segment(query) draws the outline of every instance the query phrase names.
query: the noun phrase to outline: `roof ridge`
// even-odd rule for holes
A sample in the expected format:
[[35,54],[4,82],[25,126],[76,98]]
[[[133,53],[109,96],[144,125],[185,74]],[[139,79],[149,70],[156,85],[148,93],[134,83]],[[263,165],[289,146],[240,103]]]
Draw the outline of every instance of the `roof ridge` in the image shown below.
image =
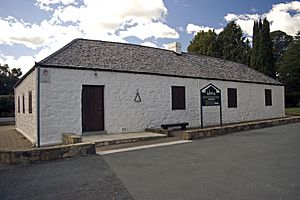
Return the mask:
[[38,64],[41,64],[47,61],[57,55],[63,51],[67,49],[72,45],[79,40],[81,39],[79,38],[75,38],[77,39],[74,39],[70,42],[66,44],[66,45],[56,51],[45,58],[38,62]]
[[[172,52],[176,53],[174,51],[167,49],[157,47],[145,46],[140,44],[126,43],[121,42],[107,41],[94,39],[78,38],[76,39],[78,40],[89,41],[98,42],[109,43],[116,44],[127,45],[140,47],[153,49],[166,51],[174,53]],[[186,52],[181,52],[184,53],[188,53]]]

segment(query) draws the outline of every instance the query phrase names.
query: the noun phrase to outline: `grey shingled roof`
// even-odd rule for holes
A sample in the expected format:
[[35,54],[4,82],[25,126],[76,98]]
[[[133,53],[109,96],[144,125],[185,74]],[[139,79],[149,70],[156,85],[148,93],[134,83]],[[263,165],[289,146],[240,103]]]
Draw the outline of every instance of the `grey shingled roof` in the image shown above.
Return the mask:
[[281,83],[242,64],[216,58],[206,56],[192,55],[187,53],[177,54],[175,52],[167,50],[136,45],[83,39],[75,39],[64,47],[38,63],[43,66],[47,66],[67,68],[91,69],[115,71],[154,74],[173,76],[210,79],[247,82],[261,83],[281,85]]

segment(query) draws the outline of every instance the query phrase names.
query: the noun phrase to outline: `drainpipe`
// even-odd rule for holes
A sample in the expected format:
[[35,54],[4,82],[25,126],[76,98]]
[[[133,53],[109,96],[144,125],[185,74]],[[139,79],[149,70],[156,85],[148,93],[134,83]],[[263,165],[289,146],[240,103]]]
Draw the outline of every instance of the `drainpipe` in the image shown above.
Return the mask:
[[40,148],[40,68],[39,64],[36,63],[37,75],[37,95],[36,99],[37,107],[37,147]]

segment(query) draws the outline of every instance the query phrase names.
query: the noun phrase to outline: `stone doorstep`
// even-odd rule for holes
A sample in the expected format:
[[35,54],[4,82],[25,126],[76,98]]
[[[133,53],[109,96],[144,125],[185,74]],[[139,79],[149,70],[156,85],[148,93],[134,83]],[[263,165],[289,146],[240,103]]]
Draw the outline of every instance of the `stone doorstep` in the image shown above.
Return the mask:
[[268,127],[281,125],[300,122],[300,117],[298,116],[296,117],[284,118],[254,122],[249,122],[245,123],[228,125],[221,127],[216,127],[201,129],[188,130],[184,132],[183,137],[184,140],[191,140],[217,136],[222,135],[228,134],[236,132],[245,131],[255,129],[264,128]]
[[48,161],[66,158],[76,157],[79,156],[83,156],[96,153],[95,146],[95,144],[88,142],[83,143],[73,144],[45,147],[28,149],[24,150],[0,150],[0,164],[26,164],[38,162],[43,161]]
[[166,135],[162,135],[158,136],[158,135],[156,136],[140,137],[127,138],[121,139],[113,139],[109,140],[97,141],[94,142],[96,147],[100,147],[114,145],[129,143],[134,143],[142,141],[152,140],[164,138],[169,137]]

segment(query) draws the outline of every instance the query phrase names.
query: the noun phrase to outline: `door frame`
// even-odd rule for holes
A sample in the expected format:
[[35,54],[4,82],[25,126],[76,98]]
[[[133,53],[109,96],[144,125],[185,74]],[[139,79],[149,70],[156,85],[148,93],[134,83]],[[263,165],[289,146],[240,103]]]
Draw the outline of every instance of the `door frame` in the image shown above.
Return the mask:
[[[105,85],[96,85],[86,84],[82,84],[81,87],[81,127],[82,133],[97,132],[105,132]],[[102,98],[102,102],[103,108],[102,110],[103,114],[103,130],[84,131],[83,130],[83,88],[84,86],[91,87],[101,87],[103,92]]]

